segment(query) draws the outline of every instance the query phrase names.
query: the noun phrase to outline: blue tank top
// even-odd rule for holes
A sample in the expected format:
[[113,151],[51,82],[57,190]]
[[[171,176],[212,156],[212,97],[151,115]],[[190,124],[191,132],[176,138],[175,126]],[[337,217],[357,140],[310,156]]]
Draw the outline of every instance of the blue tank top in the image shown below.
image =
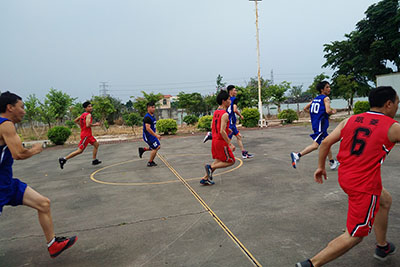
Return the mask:
[[329,115],[326,111],[324,100],[327,96],[325,95],[320,95],[315,98],[314,98],[310,107],[310,112],[312,127],[314,132],[326,132],[329,126]]
[[151,130],[152,128],[153,132],[156,132],[156,118],[150,114],[148,113],[144,116],[143,123],[143,135],[144,135],[149,139],[153,138],[153,134],[152,136],[146,129],[145,120],[146,118],[150,118],[151,122]]
[[231,98],[230,96],[231,103],[227,110],[229,117],[230,125],[235,125],[236,123],[236,116],[234,111],[234,107],[233,107],[235,103],[236,97],[232,96]]
[[[10,185],[11,185],[13,174],[12,168],[13,162],[14,161],[12,157],[11,153],[7,146],[8,145],[1,145],[0,148],[0,192],[8,191],[7,190]],[[10,121],[8,119],[0,117],[0,124],[1,124],[6,121]]]

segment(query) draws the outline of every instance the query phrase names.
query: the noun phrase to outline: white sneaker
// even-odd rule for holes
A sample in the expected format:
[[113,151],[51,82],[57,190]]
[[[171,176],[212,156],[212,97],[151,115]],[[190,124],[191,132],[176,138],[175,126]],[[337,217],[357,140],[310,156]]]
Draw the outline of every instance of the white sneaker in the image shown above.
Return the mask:
[[332,170],[334,170],[341,164],[336,160],[335,159],[333,163],[329,162],[330,168]]
[[208,140],[212,140],[212,133],[211,132],[207,132],[207,133],[203,140],[203,143],[207,142]]
[[296,164],[300,159],[300,158],[297,153],[292,152],[290,155],[291,155],[292,164],[293,168],[296,168]]

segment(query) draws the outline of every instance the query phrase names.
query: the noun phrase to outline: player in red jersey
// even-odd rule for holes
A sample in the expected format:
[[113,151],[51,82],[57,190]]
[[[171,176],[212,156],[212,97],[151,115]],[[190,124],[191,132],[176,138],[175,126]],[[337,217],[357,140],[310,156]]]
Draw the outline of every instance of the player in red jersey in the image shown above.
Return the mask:
[[388,215],[392,200],[390,193],[382,187],[381,176],[381,166],[386,156],[396,143],[400,141],[400,124],[393,119],[398,109],[399,99],[393,87],[379,87],[371,90],[369,95],[370,111],[365,113],[354,115],[348,119],[341,122],[336,128],[322,143],[319,154],[318,168],[315,172],[314,177],[317,183],[323,183],[323,178],[327,179],[325,167],[325,159],[332,145],[341,140],[339,152],[337,158],[340,163],[338,173],[338,179],[341,187],[348,196],[348,207],[346,231],[328,244],[324,249],[311,259],[296,264],[296,266],[321,266],[337,258],[362,241],[363,237],[367,236],[374,225],[377,244],[374,257],[380,260],[386,260],[388,255],[395,253],[395,246],[386,240],[388,220]]
[[214,112],[213,116],[212,125],[212,155],[215,160],[211,165],[205,165],[206,175],[201,179],[200,183],[204,185],[214,185],[212,174],[216,169],[228,167],[234,164],[235,160],[234,156],[232,152],[235,148],[228,136],[229,130],[229,116],[226,110],[230,105],[230,101],[229,94],[225,90],[221,90],[217,97],[217,102],[219,105],[218,109]]
[[93,108],[90,102],[86,100],[83,104],[85,111],[82,115],[74,120],[75,124],[79,122],[81,130],[81,140],[78,146],[77,150],[62,158],[59,158],[59,163],[62,170],[67,160],[72,158],[80,154],[84,151],[88,144],[94,145],[93,154],[93,159],[92,164],[97,165],[101,163],[101,161],[97,159],[97,155],[99,144],[93,136],[91,127],[100,125],[100,123],[92,123],[92,117],[91,115]]

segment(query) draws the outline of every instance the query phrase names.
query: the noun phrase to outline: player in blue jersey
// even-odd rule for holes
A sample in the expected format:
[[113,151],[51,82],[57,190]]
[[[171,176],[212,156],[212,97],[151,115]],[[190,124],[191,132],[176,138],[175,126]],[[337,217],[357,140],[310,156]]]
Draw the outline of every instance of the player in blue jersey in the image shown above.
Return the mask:
[[155,155],[156,157],[157,152],[160,148],[160,142],[161,136],[156,133],[156,119],[154,115],[155,111],[155,103],[149,102],[147,105],[147,113],[144,117],[143,122],[143,139],[149,146],[148,148],[144,147],[139,147],[138,149],[139,153],[139,157],[142,158],[143,153],[150,150],[151,151],[149,160],[147,164],[148,167],[158,166],[154,161]]
[[[291,154],[292,164],[293,168],[296,168],[296,164],[301,159],[299,158],[315,150],[317,150],[322,141],[328,136],[327,130],[329,126],[329,115],[336,113],[336,110],[330,107],[330,100],[328,96],[331,91],[330,85],[327,81],[323,81],[318,83],[316,87],[320,94],[309,103],[305,106],[304,111],[310,113],[312,126],[314,133],[309,136],[313,139],[313,143],[302,150],[301,152],[297,153],[292,152]],[[332,153],[333,152],[329,151],[328,156],[331,170],[335,170],[338,166],[338,161],[333,159]]]
[[13,159],[20,160],[26,159],[38,153],[42,152],[42,144],[35,144],[29,149],[24,148],[15,128],[15,124],[21,122],[25,114],[24,106],[21,97],[7,91],[0,95],[0,191],[0,215],[5,205],[15,206],[24,205],[37,210],[39,221],[47,241],[48,250],[52,258],[56,257],[75,243],[78,237],[74,236],[69,238],[63,237],[55,237],[54,230],[50,207],[50,200],[37,192],[25,183],[13,177],[13,172],[12,167],[13,163]]

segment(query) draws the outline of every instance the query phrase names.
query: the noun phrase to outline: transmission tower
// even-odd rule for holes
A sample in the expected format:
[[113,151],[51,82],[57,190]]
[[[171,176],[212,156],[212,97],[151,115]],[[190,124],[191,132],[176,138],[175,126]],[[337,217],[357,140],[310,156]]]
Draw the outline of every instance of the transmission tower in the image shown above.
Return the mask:
[[107,91],[108,92],[107,88],[109,87],[108,82],[100,82],[100,86],[99,84],[100,90],[100,95],[102,96],[106,96],[108,95]]

